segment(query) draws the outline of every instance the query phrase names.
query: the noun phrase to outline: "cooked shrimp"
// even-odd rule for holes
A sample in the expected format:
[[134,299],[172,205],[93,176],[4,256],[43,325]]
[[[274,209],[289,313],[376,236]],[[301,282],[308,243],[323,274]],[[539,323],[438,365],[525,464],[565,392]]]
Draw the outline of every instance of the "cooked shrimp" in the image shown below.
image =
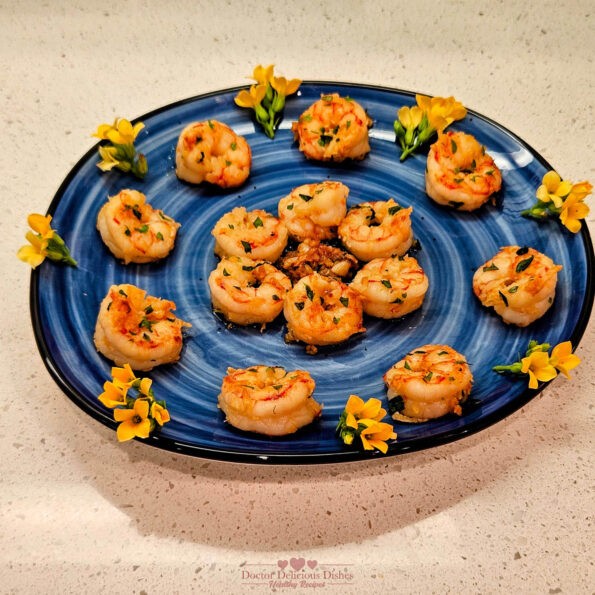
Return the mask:
[[364,311],[371,316],[387,319],[398,318],[419,308],[422,304],[429,285],[427,277],[415,258],[407,256],[376,259],[369,262],[358,271],[350,285],[362,298]]
[[289,252],[279,260],[278,265],[294,283],[303,277],[315,272],[342,280],[351,276],[358,266],[358,261],[354,256],[337,247],[322,243],[316,240],[306,240],[298,245],[296,250]]
[[310,423],[321,414],[322,406],[311,397],[316,384],[308,372],[301,370],[287,372],[284,368],[257,365],[246,369],[228,368],[224,378],[218,400],[219,407],[223,410],[229,423],[239,429],[274,436],[287,435]]
[[175,302],[146,295],[145,291],[131,284],[112,285],[101,303],[96,325],[94,339],[97,350],[120,366],[129,363],[132,369],[147,371],[159,365],[175,362],[179,359],[182,347],[182,330],[192,325],[174,316]]
[[231,322],[242,325],[257,323],[265,324],[270,322],[280,314],[283,309],[283,301],[286,293],[291,287],[291,283],[288,277],[272,265],[263,261],[256,261],[243,257],[225,257],[219,263],[216,269],[212,271],[208,279],[213,308]]
[[176,149],[176,173],[179,178],[191,183],[198,184],[204,181],[225,188],[240,186],[249,177],[251,162],[251,149],[244,137],[238,135],[228,126],[215,120],[192,123],[185,127],[179,138]]
[[336,93],[324,95],[307,109],[292,126],[295,139],[299,141],[299,149],[309,159],[340,162],[346,159],[362,160],[370,150],[368,135],[368,129],[372,126],[372,121],[361,106],[351,98],[341,97]]
[[153,209],[146,201],[145,195],[135,190],[126,189],[113,196],[103,205],[98,214],[97,221],[97,227],[104,242],[114,256],[123,260],[125,265],[130,262],[139,263],[146,263],[165,258],[173,249],[178,229],[181,225],[165,215],[161,210]]
[[346,205],[349,192],[348,186],[336,181],[325,181],[320,183],[305,184],[293,189],[290,194],[279,201],[278,210],[280,219],[287,226],[290,236],[300,241],[308,239],[317,240],[322,240],[336,237],[337,227],[345,216],[347,209]]
[[299,280],[286,295],[284,305],[284,314],[287,321],[288,333],[287,340],[298,340],[310,345],[327,345],[339,343],[358,333],[365,331],[362,323],[363,311],[361,299],[357,293],[347,285],[338,280],[314,273]]
[[544,315],[554,301],[558,273],[563,267],[554,263],[549,257],[532,248],[515,246],[507,246],[476,270],[473,279],[473,291],[485,307],[492,307],[500,315],[505,323],[525,327]]
[[449,131],[439,135],[438,140],[430,146],[425,177],[427,194],[437,203],[464,211],[471,211],[480,207],[495,193],[501,189],[502,176],[492,157],[485,152],[485,148],[473,136],[460,132]]
[[243,207],[236,207],[219,219],[212,230],[212,234],[215,238],[215,253],[220,256],[237,256],[246,257],[256,260],[276,261],[284,250],[288,240],[288,232],[286,226],[277,218],[261,209],[257,209],[249,212]]
[[338,234],[345,247],[360,260],[369,261],[375,258],[383,258],[395,255],[399,256],[404,254],[411,246],[413,242],[413,235],[411,227],[411,218],[412,207],[403,208],[391,198],[386,201],[378,201],[361,203],[351,208],[339,226]]
[[394,364],[384,375],[389,403],[389,411],[395,420],[407,422],[421,422],[440,417],[448,413],[462,414],[461,405],[471,392],[473,377],[465,357],[447,345],[425,345],[407,354],[405,358]]

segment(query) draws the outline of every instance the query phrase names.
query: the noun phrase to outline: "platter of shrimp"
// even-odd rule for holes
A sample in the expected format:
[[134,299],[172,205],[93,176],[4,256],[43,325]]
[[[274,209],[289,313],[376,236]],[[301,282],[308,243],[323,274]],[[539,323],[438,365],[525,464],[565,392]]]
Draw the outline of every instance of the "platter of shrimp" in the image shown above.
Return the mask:
[[[237,462],[299,464],[350,461],[385,455],[342,443],[335,431],[349,395],[380,399],[391,414],[397,438],[388,444],[388,456],[434,447],[482,430],[511,414],[540,392],[515,378],[494,373],[493,367],[524,353],[530,340],[555,345],[565,340],[577,345],[586,327],[593,301],[593,247],[586,227],[574,235],[553,221],[539,223],[519,216],[533,201],[544,174],[553,168],[525,142],[494,121],[470,110],[449,128],[449,136],[401,161],[393,126],[399,107],[414,104],[414,93],[381,87],[329,82],[304,82],[295,96],[287,99],[281,124],[271,140],[246,111],[234,105],[235,88],[176,102],[140,117],[145,126],[135,142],[150,167],[142,181],[115,169],[104,174],[97,169],[97,146],[81,158],[60,186],[48,210],[79,264],[76,268],[51,264],[32,271],[31,310],[37,345],[49,372],[65,394],[94,419],[115,430],[113,414],[97,398],[114,365],[128,364],[150,377],[172,420],[143,441],[154,446],[190,455]],[[490,176],[488,189],[472,183],[465,192],[451,195],[443,182],[454,150],[472,155],[473,174]],[[432,372],[424,372],[428,390],[421,395],[403,385],[411,366],[431,356],[445,359],[439,376],[452,386],[429,386]],[[333,103],[339,97],[352,104],[336,125],[314,109],[318,101]],[[521,273],[531,266],[531,277],[500,290],[498,270],[508,266]],[[288,399],[267,393],[259,383],[265,378]],[[223,157],[209,169],[206,164],[218,146]],[[326,133],[305,126],[314,118]],[[504,304],[493,298],[508,290]],[[339,126],[351,129],[339,139]]]

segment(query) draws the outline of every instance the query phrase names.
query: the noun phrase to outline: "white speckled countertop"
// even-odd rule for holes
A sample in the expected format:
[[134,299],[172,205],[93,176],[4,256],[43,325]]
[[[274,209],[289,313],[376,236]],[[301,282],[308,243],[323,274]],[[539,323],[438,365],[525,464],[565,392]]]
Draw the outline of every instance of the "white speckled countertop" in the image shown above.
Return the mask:
[[[0,48],[2,140],[0,171],[2,269],[0,447],[3,457],[0,479],[0,593],[212,593],[271,592],[267,574],[294,558],[327,570],[316,591],[331,593],[592,593],[595,583],[593,564],[593,415],[595,328],[592,320],[577,351],[583,361],[570,382],[559,378],[520,411],[482,432],[446,446],[372,462],[314,467],[263,467],[214,462],[160,451],[138,442],[117,444],[114,433],[82,412],[54,384],[37,353],[28,312],[29,270],[13,256],[23,240],[28,212],[45,212],[62,179],[95,141],[89,136],[98,123],[122,115],[133,117],[182,98],[245,83],[254,64],[274,62],[282,73],[303,78],[380,84],[437,95],[456,95],[465,105],[503,124],[530,144],[568,180],[594,180],[595,23],[593,2],[376,1],[216,2],[44,2],[0,2]],[[315,588],[296,579],[296,588],[277,583],[276,592],[313,592]]]

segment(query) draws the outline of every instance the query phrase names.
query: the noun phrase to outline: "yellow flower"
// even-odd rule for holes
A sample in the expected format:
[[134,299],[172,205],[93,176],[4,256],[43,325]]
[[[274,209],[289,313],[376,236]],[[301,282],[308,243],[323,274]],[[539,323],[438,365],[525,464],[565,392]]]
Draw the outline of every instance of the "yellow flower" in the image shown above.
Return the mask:
[[117,159],[116,155],[118,151],[116,147],[112,146],[99,146],[98,151],[102,160],[98,164],[97,162],[97,167],[103,171],[109,171],[118,165],[121,162]]
[[238,106],[248,108],[254,108],[262,102],[267,90],[266,84],[259,84],[257,85],[252,85],[248,91],[244,89],[239,92],[234,99],[235,102]]
[[131,122],[123,118],[116,118],[113,125],[105,124],[99,125],[97,131],[92,135],[103,140],[108,140],[114,144],[127,145],[133,143],[139,133],[144,127],[143,123],[139,122],[132,126]]
[[431,97],[417,94],[416,99],[419,108],[426,114],[430,127],[439,132],[441,132],[455,120],[459,120],[465,117],[467,113],[466,108],[452,96],[447,98],[437,97]]
[[123,367],[112,367],[111,373],[114,381],[120,386],[130,388],[137,378],[131,368],[130,364],[126,363]]
[[30,242],[30,245],[25,245],[20,248],[17,253],[17,257],[22,261],[29,265],[34,269],[44,261],[47,255],[48,240],[40,237],[37,235],[29,231],[26,235],[26,239]]
[[22,261],[28,264],[34,269],[43,262],[47,256],[48,243],[53,237],[55,232],[50,225],[52,218],[49,214],[45,216],[37,213],[33,213],[28,216],[27,221],[29,226],[35,233],[28,231],[25,236],[30,245],[25,245],[20,248],[17,253],[17,257]]
[[418,106],[409,107],[407,106],[402,106],[398,111],[397,115],[399,120],[403,126],[407,130],[412,130],[419,126],[423,116],[423,110]]
[[529,375],[529,388],[534,389],[538,387],[538,381],[545,382],[549,381],[556,377],[557,373],[555,367],[551,363],[547,352],[539,351],[534,351],[528,356],[521,359],[521,372]]
[[286,97],[295,93],[298,89],[302,81],[298,79],[292,79],[288,81],[285,77],[272,77],[270,83],[274,90],[280,95]]
[[390,439],[396,439],[397,436],[391,424],[370,420],[365,420],[366,427],[362,430],[360,436],[364,450],[373,450],[375,447],[385,455],[389,447],[385,442]]
[[546,203],[551,201],[557,209],[562,206],[564,198],[567,197],[572,189],[572,184],[567,181],[562,181],[560,177],[554,170],[548,172],[543,176],[542,183],[538,188],[536,192],[537,199]]
[[[350,395],[345,407],[348,416],[348,420],[351,417],[359,420],[364,419],[375,421],[379,421],[386,415],[386,411],[381,408],[381,400],[372,397],[365,402],[357,395]],[[348,424],[352,427],[357,427],[357,423],[355,426]]]
[[142,378],[140,382],[139,389],[138,389],[141,394],[148,397],[151,397],[151,390],[152,380],[148,378]]
[[266,67],[261,65],[257,65],[254,69],[253,73],[251,78],[255,80],[259,84],[266,86],[269,82],[270,83],[273,76],[274,65],[272,64]]
[[593,187],[588,181],[584,181],[575,184],[574,183],[570,192],[569,196],[575,196],[579,201],[583,201],[591,192]]
[[51,239],[55,233],[50,226],[52,218],[50,214],[45,216],[36,213],[33,213],[28,216],[28,225],[44,239]]
[[103,386],[104,392],[100,394],[98,398],[103,405],[109,408],[114,408],[120,406],[126,405],[126,394],[128,387],[121,386],[109,381],[106,381]]
[[572,345],[570,341],[566,341],[555,346],[551,353],[550,362],[552,366],[564,374],[568,378],[570,378],[569,371],[577,367],[581,361],[579,357],[572,353]]
[[114,420],[120,422],[117,428],[117,437],[119,441],[128,441],[135,437],[148,438],[151,430],[151,422],[148,417],[149,413],[149,400],[142,398],[137,398],[132,409],[114,409]]
[[163,407],[157,402],[153,402],[151,406],[151,415],[156,422],[161,426],[165,423],[170,421],[170,415],[167,409]]
[[579,200],[575,195],[572,194],[563,202],[560,213],[560,219],[563,225],[573,233],[577,233],[581,228],[581,224],[580,220],[586,218],[590,211],[589,206]]

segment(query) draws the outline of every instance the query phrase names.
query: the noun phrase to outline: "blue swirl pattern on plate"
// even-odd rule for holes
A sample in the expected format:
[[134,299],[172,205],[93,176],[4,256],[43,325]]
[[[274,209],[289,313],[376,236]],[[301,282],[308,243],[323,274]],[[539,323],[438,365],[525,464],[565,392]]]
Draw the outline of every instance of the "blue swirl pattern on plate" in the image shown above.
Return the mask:
[[[96,399],[113,365],[94,350],[93,335],[99,304],[111,284],[132,283],[155,295],[176,301],[178,315],[192,324],[180,362],[150,371],[157,396],[166,400],[173,420],[145,442],[159,447],[198,456],[233,461],[280,463],[311,463],[345,461],[378,456],[343,445],[333,434],[348,394],[386,398],[382,375],[407,352],[426,343],[447,343],[467,356],[476,381],[463,417],[449,416],[422,424],[394,424],[399,439],[390,445],[389,455],[421,449],[455,440],[497,422],[524,404],[539,392],[527,389],[525,382],[497,375],[491,369],[493,365],[514,360],[532,338],[553,344],[570,339],[576,347],[586,327],[593,301],[593,249],[587,229],[573,236],[554,221],[541,224],[521,218],[518,213],[532,204],[543,174],[552,168],[524,142],[494,122],[473,112],[450,128],[471,133],[485,146],[503,172],[503,189],[497,206],[486,205],[475,213],[460,213],[437,206],[424,192],[425,152],[400,162],[392,125],[399,107],[415,103],[411,93],[386,88],[332,83],[303,83],[298,96],[288,99],[282,126],[272,141],[252,123],[249,111],[237,108],[232,100],[238,89],[231,89],[172,104],[140,118],[146,126],[137,139],[137,148],[148,157],[149,173],[143,182],[115,171],[103,175],[97,168],[96,147],[87,153],[70,172],[50,206],[53,222],[79,262],[78,269],[47,264],[32,273],[31,310],[37,343],[46,366],[63,391],[88,414],[115,429],[112,413]],[[277,201],[298,185],[328,179],[338,180],[350,187],[349,204],[392,197],[405,206],[413,206],[412,225],[421,248],[416,255],[431,281],[422,309],[394,322],[366,318],[367,333],[340,346],[322,349],[317,356],[307,356],[302,345],[284,343],[285,326],[282,316],[263,332],[255,328],[229,328],[212,313],[206,279],[216,263],[211,230],[219,217],[237,205],[276,212]],[[246,367],[257,363],[309,370],[316,382],[315,398],[324,405],[321,419],[291,436],[276,439],[238,431],[226,423],[217,405],[218,390],[227,367]],[[471,290],[472,273],[503,245],[530,245],[562,264],[554,306],[541,319],[525,329],[508,326],[478,303]],[[144,191],[149,202],[182,224],[174,252],[163,263],[123,266],[105,248],[94,225],[102,203],[125,187]],[[370,154],[361,162],[338,165],[308,162],[298,150],[290,130],[291,122],[322,94],[335,92],[359,101],[373,119]],[[252,174],[242,188],[228,191],[182,183],[175,175],[175,147],[180,131],[190,122],[208,119],[222,120],[248,139],[253,152]]]

